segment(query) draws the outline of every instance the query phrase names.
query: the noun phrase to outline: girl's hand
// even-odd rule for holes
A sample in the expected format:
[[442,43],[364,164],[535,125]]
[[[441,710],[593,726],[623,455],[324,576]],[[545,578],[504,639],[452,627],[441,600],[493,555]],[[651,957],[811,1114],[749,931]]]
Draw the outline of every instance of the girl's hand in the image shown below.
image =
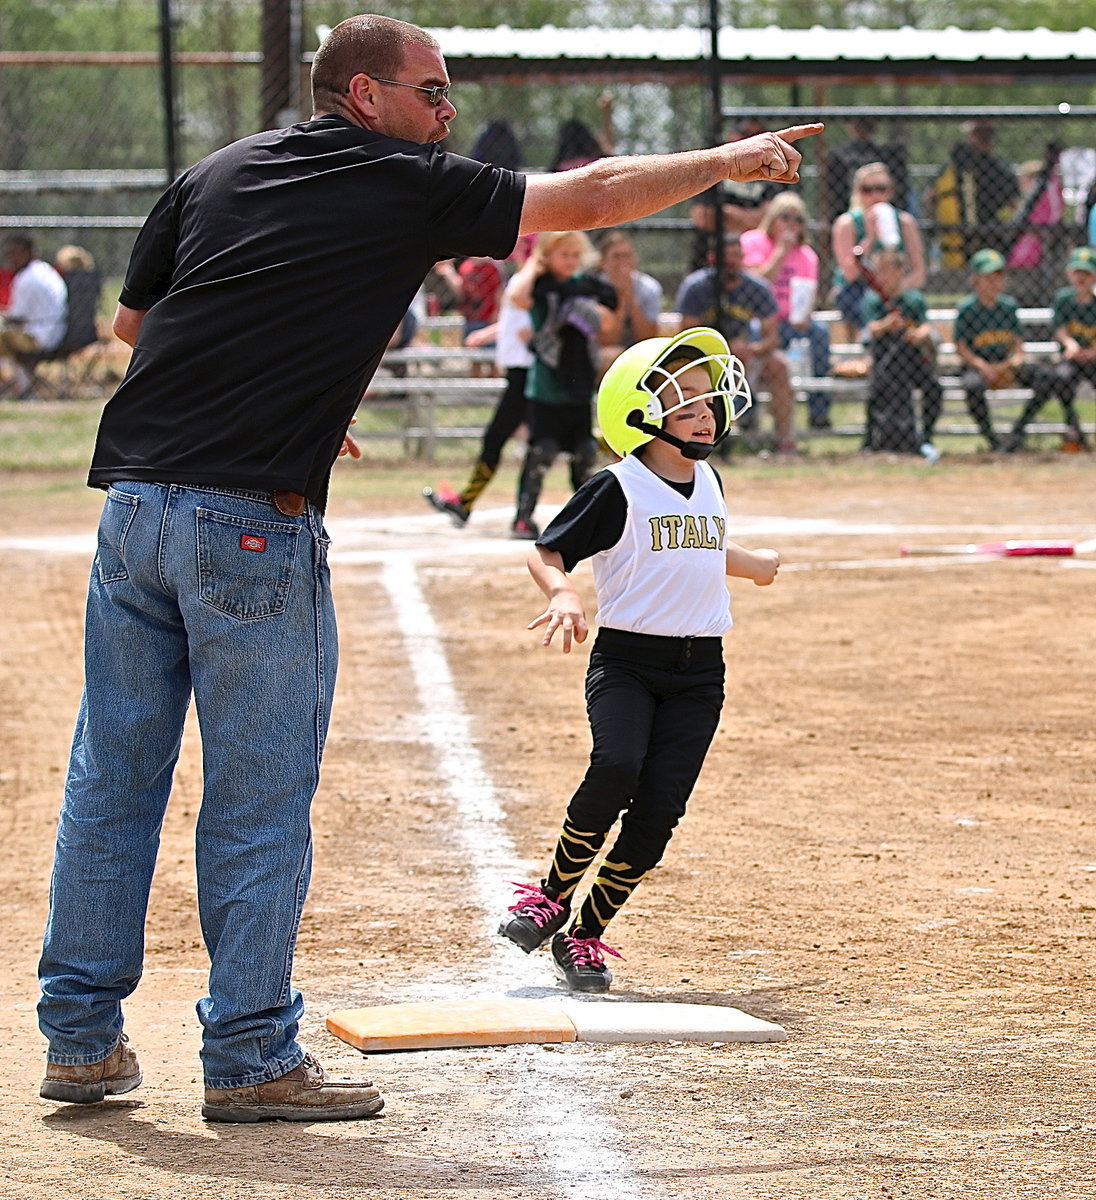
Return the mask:
[[780,553],[774,549],[765,548],[754,551],[755,567],[753,582],[758,586],[767,586],[772,584],[776,578],[780,564]]
[[572,638],[579,643],[585,642],[588,633],[588,628],[582,604],[576,593],[558,595],[550,601],[548,609],[526,627],[531,630],[543,625],[545,629],[542,644],[546,647],[550,644],[558,628],[563,630],[562,650],[564,654],[571,651]]

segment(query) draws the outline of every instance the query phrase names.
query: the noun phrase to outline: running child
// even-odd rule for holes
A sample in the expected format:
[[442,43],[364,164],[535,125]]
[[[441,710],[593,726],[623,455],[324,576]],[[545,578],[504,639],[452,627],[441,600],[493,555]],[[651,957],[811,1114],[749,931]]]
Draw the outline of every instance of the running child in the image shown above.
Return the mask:
[[496,474],[504,447],[528,418],[529,401],[526,396],[527,376],[534,357],[528,345],[534,328],[528,308],[515,306],[511,298],[515,290],[521,288],[524,276],[535,272],[535,263],[531,256],[532,239],[521,238],[514,254],[524,253],[520,267],[505,289],[496,324],[472,333],[464,344],[471,346],[494,343],[496,366],[504,370],[506,382],[483,436],[479,455],[462,490],[458,493],[445,483],[423,489],[423,496],[432,507],[449,515],[457,527],[463,527],[469,519],[473,506]]
[[[564,654],[589,633],[584,606],[569,576],[579,561],[591,557],[601,623],[585,679],[593,746],[586,775],[571,799],[547,875],[539,884],[516,884],[518,894],[498,932],[529,953],[551,938],[554,965],[571,991],[606,992],[612,977],[603,955],[621,956],[602,941],[606,927],[647,873],[660,861],[695,784],[720,717],[724,694],[723,636],[732,626],[725,576],[730,575],[768,586],[776,577],[780,557],[774,549],[747,550],[726,538],[727,511],[719,477],[706,460],[751,401],[744,368],[716,330],[697,326],[670,338],[651,338],[629,348],[609,367],[598,393],[598,414],[603,437],[622,460],[600,471],[578,490],[539,537],[529,559],[529,569],[549,604],[528,628],[544,628],[545,647],[559,630]],[[580,906],[575,906],[575,893],[619,817],[621,829]]]

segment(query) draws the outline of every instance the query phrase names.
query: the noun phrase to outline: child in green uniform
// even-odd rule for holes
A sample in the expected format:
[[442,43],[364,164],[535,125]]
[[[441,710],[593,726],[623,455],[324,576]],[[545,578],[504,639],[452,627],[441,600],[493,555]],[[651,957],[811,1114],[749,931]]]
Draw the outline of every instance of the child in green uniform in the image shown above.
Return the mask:
[[[1062,349],[1062,359],[1056,368],[1056,374],[1068,389],[1071,412],[1077,386],[1085,378],[1096,388],[1096,269],[1096,249],[1086,246],[1075,249],[1068,260],[1066,271],[1069,285],[1055,293],[1052,323],[1055,337]],[[1074,427],[1075,443],[1087,449],[1087,444],[1078,422],[1070,417],[1070,424]]]
[[[863,299],[863,314],[872,360],[869,385],[864,449],[920,454],[933,463],[940,456],[931,441],[942,403],[942,391],[934,363],[934,330],[928,322],[924,295],[918,290],[902,287],[908,268],[907,256],[899,250],[882,250],[874,256],[874,273],[886,298],[872,290]],[[923,434],[918,434],[912,399],[912,389],[921,389]]]
[[[969,410],[991,449],[1012,452],[1022,447],[1024,427],[1031,418],[1026,413],[1037,412],[1053,395],[1061,399],[1069,422],[1072,412],[1072,404],[1061,381],[1051,368],[1026,361],[1016,299],[1004,293],[1006,260],[999,251],[982,248],[970,258],[972,294],[959,305],[954,336],[956,351],[964,367],[961,378]],[[986,400],[986,390],[1017,387],[1032,388],[1033,398],[1003,443],[998,439],[989,416]]]

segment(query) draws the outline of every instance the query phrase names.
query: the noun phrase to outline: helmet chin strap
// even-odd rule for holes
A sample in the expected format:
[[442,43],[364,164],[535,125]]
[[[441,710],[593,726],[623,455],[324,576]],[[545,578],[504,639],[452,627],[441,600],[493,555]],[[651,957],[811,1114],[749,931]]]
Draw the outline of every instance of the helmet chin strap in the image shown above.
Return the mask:
[[714,441],[710,443],[683,440],[654,425],[644,421],[637,409],[630,414],[625,422],[642,432],[673,446],[687,459],[694,461],[704,461],[709,457],[716,445]]

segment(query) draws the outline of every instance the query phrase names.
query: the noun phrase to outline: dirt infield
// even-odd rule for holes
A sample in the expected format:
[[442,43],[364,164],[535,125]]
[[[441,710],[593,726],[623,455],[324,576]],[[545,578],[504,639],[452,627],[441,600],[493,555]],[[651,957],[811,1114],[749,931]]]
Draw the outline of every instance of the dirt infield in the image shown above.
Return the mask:
[[[901,542],[969,542],[1011,537],[1096,539],[1094,464],[1077,456],[1010,461],[748,465],[725,471],[734,537],[781,549],[786,567],[771,590],[736,583],[726,715],[695,797],[668,855],[613,926],[619,996],[735,1005],[787,1028],[785,1044],[525,1047],[376,1056],[363,1065],[389,1097],[384,1119],[355,1124],[211,1128],[200,1121],[196,1017],[205,964],[194,907],[192,838],[202,771],[193,731],[187,734],[148,919],[148,973],[127,1011],[147,1082],[129,1097],[81,1110],[38,1100],[43,1044],[34,1025],[34,966],[46,903],[53,823],[81,681],[79,627],[97,498],[47,476],[15,476],[5,484],[7,522],[0,538],[0,802],[4,819],[6,945],[0,1033],[7,1084],[0,1197],[168,1200],[317,1197],[707,1200],[1089,1198],[1096,1194],[1092,973],[1096,870],[1093,824],[1096,558],[978,561],[898,557]],[[523,626],[540,611],[519,544],[508,541],[502,487],[460,533],[421,505],[418,475],[393,471],[384,498],[365,501],[337,485],[330,515],[343,656],[332,734],[315,815],[317,858],[296,973],[309,1004],[305,1038],[333,1070],[362,1071],[362,1057],[323,1032],[323,1016],[336,1007],[491,990],[530,994],[554,984],[544,960],[496,946],[481,896],[490,880],[541,867],[588,748],[580,688],[586,653],[544,653]],[[502,815],[496,826],[471,821],[441,752],[463,729]],[[445,656],[456,700],[447,718],[415,664],[435,644]]]

